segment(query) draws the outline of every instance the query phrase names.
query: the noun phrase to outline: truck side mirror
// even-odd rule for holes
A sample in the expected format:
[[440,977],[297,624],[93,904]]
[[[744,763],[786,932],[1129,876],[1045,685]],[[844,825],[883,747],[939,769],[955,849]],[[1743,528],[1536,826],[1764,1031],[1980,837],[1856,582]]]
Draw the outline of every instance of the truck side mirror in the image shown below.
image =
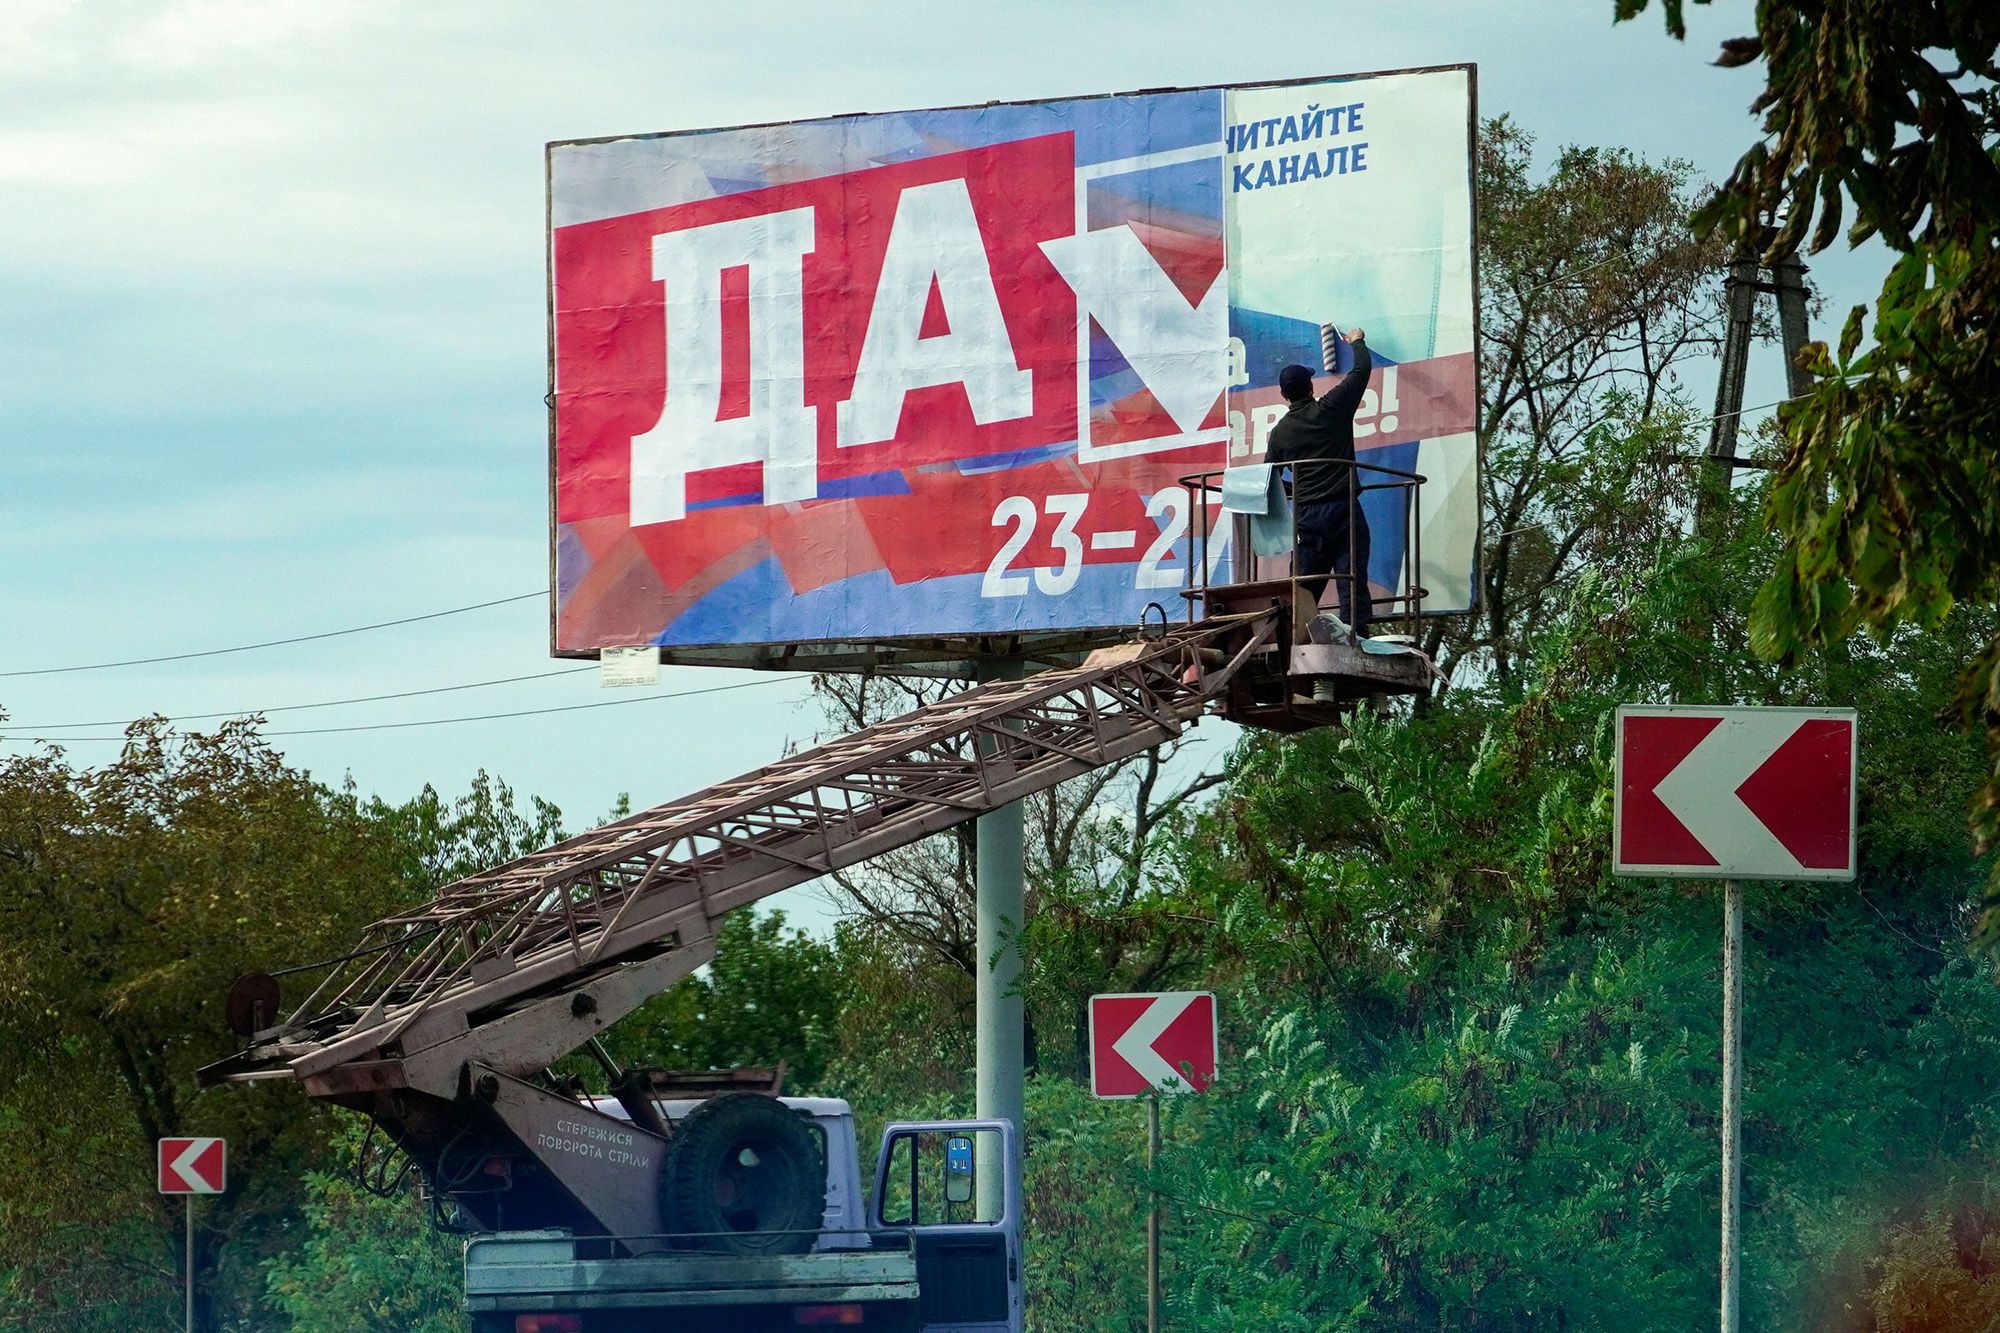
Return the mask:
[[948,1137],[945,1144],[944,1178],[945,1200],[951,1204],[965,1204],[973,1201],[975,1187],[975,1164],[973,1139],[965,1134]]

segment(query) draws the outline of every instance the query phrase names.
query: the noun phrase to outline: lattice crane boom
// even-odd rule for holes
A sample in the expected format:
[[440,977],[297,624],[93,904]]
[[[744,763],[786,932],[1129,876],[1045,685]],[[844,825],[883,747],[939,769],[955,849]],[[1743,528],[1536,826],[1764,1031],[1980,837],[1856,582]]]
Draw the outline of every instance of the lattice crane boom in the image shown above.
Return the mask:
[[291,1076],[315,1095],[348,1101],[403,1088],[451,1099],[471,1066],[525,1077],[561,1057],[710,958],[722,914],[932,834],[1056,784],[1168,742],[1211,705],[1252,655],[1271,647],[1279,620],[1268,612],[1220,616],[1092,655],[1082,666],[975,687],[668,804],[654,807],[448,886],[426,905],[379,920],[290,1018],[242,1053],[202,1071],[205,1083]]

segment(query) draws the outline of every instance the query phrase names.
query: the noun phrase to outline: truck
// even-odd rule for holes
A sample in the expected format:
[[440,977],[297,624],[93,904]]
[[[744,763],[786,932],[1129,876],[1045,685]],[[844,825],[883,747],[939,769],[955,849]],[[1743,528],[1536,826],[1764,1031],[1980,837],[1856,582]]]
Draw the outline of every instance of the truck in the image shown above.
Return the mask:
[[[692,1077],[615,1066],[597,1038],[604,1029],[712,959],[723,915],[1171,741],[1205,712],[1289,730],[1338,717],[1297,682],[1334,673],[1361,692],[1423,687],[1396,659],[1300,660],[1349,650],[1307,643],[1310,607],[1285,580],[1202,589],[1207,616],[1092,652],[1080,664],[981,685],[445,886],[432,900],[374,922],[351,951],[299,971],[321,980],[282,1018],[277,983],[264,973],[238,981],[224,1008],[246,1048],[199,1071],[203,1085],[289,1079],[313,1097],[364,1116],[444,1214],[467,1230],[465,1304],[480,1333],[553,1333],[853,1326],[949,1333],[1019,1333],[1023,1319],[1019,1126],[1000,1120],[891,1123],[864,1179],[851,1109],[836,1099],[790,1098],[756,1071],[705,1072]],[[558,1066],[574,1053],[595,1059],[607,1091],[591,1092]]]
[[[900,1333],[1002,1333],[1020,1329],[1023,1315],[1018,1137],[1004,1120],[897,1122],[886,1126],[865,1193],[852,1111],[844,1100],[728,1092],[704,1099],[657,1103],[677,1129],[664,1179],[667,1215],[690,1227],[716,1228],[643,1237],[596,1237],[565,1228],[499,1230],[472,1235],[465,1246],[465,1300],[474,1333],[611,1333],[669,1328],[687,1333],[763,1333],[821,1327],[858,1327]],[[999,1206],[982,1212],[976,1193],[983,1145],[993,1154]],[[597,1110],[621,1120],[615,1100],[592,1099]],[[572,1151],[594,1144],[615,1152],[615,1144],[584,1136]],[[813,1227],[790,1227],[817,1214]]]

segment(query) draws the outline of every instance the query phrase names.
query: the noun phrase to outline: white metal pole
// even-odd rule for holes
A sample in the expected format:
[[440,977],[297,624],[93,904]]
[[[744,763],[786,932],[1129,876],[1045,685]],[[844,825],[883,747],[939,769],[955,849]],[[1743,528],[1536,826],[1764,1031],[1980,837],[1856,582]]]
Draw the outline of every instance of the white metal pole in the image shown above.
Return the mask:
[[[1161,1217],[1159,1193],[1156,1186],[1149,1183],[1150,1206],[1147,1223],[1147,1333],[1160,1333],[1160,1259]],[[1148,1135],[1147,1164],[1149,1177],[1156,1169],[1161,1143],[1159,1094],[1155,1092],[1147,1098],[1148,1114]]]
[[194,1195],[190,1193],[183,1196],[185,1205],[184,1216],[185,1225],[184,1240],[184,1333],[194,1333],[194,1291],[195,1287],[194,1262],[195,1253],[194,1238]]
[[[1010,1120],[1018,1135],[1024,1136],[1024,1007],[1020,984],[1024,965],[1020,941],[1025,914],[1024,809],[1018,801],[976,819],[976,933],[975,994],[976,1114],[981,1118]],[[1002,1216],[1006,1163],[1000,1153],[986,1153],[976,1160],[976,1181],[981,1220],[993,1220]],[[1017,679],[1023,665],[1011,658],[982,670],[982,680]]]
[[1720,1283],[1720,1333],[1739,1333],[1739,1298],[1741,1267],[1741,1197],[1742,1175],[1741,1140],[1743,961],[1743,897],[1741,881],[1725,880],[1724,903],[1722,1057],[1722,1193]]

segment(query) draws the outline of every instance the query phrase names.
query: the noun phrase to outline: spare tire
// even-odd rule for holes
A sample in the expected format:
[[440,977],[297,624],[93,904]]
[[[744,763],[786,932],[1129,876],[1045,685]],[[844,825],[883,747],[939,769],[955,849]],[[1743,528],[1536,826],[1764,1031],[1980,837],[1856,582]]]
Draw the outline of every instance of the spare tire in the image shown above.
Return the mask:
[[668,1232],[684,1236],[683,1246],[740,1254],[800,1254],[811,1248],[824,1218],[827,1176],[822,1135],[809,1121],[771,1096],[736,1092],[705,1101],[675,1125],[661,1176],[661,1210]]

